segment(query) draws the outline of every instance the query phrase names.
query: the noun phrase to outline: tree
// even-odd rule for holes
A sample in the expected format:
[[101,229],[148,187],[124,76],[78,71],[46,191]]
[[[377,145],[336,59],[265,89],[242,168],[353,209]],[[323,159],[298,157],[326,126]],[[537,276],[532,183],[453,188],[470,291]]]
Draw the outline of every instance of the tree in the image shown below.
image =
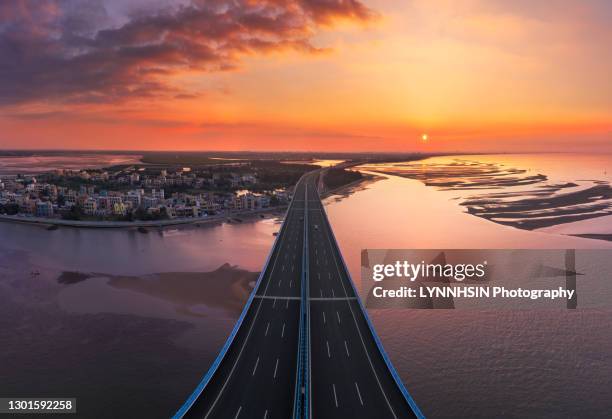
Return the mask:
[[83,210],[81,206],[77,204],[73,206],[72,206],[70,210],[62,216],[63,219],[70,220],[79,220],[82,218],[83,214]]
[[19,205],[18,205],[14,203],[8,203],[4,205],[0,205],[0,213],[6,214],[9,215],[15,215],[19,213]]

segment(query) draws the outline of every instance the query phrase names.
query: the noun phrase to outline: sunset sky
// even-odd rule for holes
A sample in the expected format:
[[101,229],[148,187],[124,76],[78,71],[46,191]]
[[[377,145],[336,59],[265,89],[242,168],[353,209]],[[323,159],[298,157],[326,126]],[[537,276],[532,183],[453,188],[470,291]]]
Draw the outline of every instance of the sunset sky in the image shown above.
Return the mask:
[[612,3],[608,0],[204,0],[15,0],[0,2],[0,148],[19,149],[45,148],[92,149],[409,151],[612,151],[612,28]]

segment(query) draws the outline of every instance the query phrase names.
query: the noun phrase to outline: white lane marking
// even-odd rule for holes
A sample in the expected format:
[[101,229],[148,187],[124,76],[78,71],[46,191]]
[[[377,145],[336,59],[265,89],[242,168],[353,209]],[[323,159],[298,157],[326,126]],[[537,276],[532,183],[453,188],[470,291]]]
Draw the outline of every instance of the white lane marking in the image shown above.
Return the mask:
[[275,366],[273,378],[276,378],[277,374],[277,371],[279,362],[279,358],[277,358]]
[[291,279],[290,282],[289,287],[292,288],[292,284],[293,282]]
[[263,419],[267,419],[268,415],[268,410],[265,410]]
[[331,358],[331,356],[329,343],[326,339],[326,344],[327,348],[328,358]]
[[[301,297],[297,296],[278,296],[268,295],[264,296],[260,295],[257,295],[253,297],[256,299],[275,300],[273,299],[288,300],[286,299],[293,300],[301,300]],[[351,298],[338,298],[335,300],[344,300],[351,299],[356,300],[356,296]],[[309,299],[314,300],[321,300],[320,298],[316,297],[312,297]],[[331,300],[331,298],[325,299],[325,298],[322,300]]]
[[335,293],[333,287],[331,291],[332,291],[332,297],[335,298]]
[[362,406],[364,405],[362,397],[357,383],[358,382],[354,382],[357,393],[358,396],[361,404]]
[[326,323],[326,316],[324,311],[323,313],[323,321],[325,325]]
[[275,306],[276,302],[277,299],[275,297],[273,303],[272,308],[276,307]]
[[242,406],[240,406],[234,418],[235,419],[237,419],[239,416],[241,412],[242,408]]
[[282,271],[284,272],[285,267],[286,266],[282,265]]
[[339,313],[337,310],[336,315],[337,313],[337,319],[339,324],[341,324],[340,315],[339,317]]
[[320,294],[322,298],[323,296],[322,289],[320,289]]
[[[367,350],[363,336],[360,329],[354,312],[351,304],[347,301],[348,306],[355,324],[359,336],[369,364],[377,382],[379,388],[386,402],[388,407],[391,412],[393,417],[397,419],[397,417],[383,388],[370,356]],[[341,285],[345,295],[345,297],[349,297],[347,291],[343,281],[341,271],[336,256],[334,256],[334,260],[337,272],[339,276]],[[333,247],[330,235],[327,235],[327,237],[330,248],[334,248]]]
[[336,391],[335,384],[332,384],[333,392],[334,399],[336,408],[338,407],[338,401]]
[[269,323],[268,321],[265,333],[265,336],[267,336],[269,329],[270,325],[270,321]]
[[[232,367],[219,392],[215,398],[210,408],[204,417],[204,419],[208,418],[214,409],[219,399],[225,390],[229,381],[233,374],[245,348],[250,337],[255,323],[258,317],[263,301],[257,307],[254,318],[250,325],[245,339],[240,348],[240,350]],[[277,260],[278,262],[278,253],[274,259],[272,266],[271,273],[275,271]],[[271,281],[269,279],[266,283],[263,293],[264,297],[266,295]],[[284,233],[280,238],[278,243],[281,248],[285,237]],[[292,215],[288,211],[288,216],[291,217]]]
[[257,369],[260,358],[261,357],[258,357],[255,364],[253,369],[252,376],[254,376]]
[[282,331],[281,334],[281,338],[285,337],[284,336],[285,327],[285,323],[283,323]]
[[347,342],[345,339],[344,344],[347,355],[347,357],[350,357],[350,354],[348,348]]
[[286,302],[286,310],[288,307],[289,303],[289,299],[287,299]]
[[278,285],[278,287],[281,287],[282,280],[279,280]]
[[317,273],[318,277],[319,280],[321,276],[320,273]]

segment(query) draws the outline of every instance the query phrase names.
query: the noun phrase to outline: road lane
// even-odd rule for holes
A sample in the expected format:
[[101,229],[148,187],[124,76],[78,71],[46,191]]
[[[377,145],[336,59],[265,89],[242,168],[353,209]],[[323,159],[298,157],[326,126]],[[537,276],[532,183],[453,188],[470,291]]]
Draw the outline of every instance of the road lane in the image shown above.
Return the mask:
[[[359,303],[316,189],[318,173],[310,173],[296,186],[295,195],[256,292],[232,343],[208,384],[193,397],[194,401],[182,416],[177,414],[176,418],[276,417],[290,418],[294,411],[298,368],[301,304],[305,300],[308,350],[308,362],[303,373],[307,379],[309,400],[309,417],[320,418],[406,418],[422,416],[407,394],[394,378]],[[303,275],[307,282],[302,286]],[[415,406],[414,412],[408,400]]]
[[182,417],[189,418],[226,418],[234,415],[242,417],[291,417],[293,413],[297,370],[300,305],[304,228],[304,185],[302,181],[296,187],[294,197],[258,289],[231,346],[208,383]]
[[349,276],[345,269],[332,237],[331,229],[323,212],[323,208],[314,184],[314,179],[308,179],[308,212],[309,272],[311,353],[311,417],[318,419],[346,417],[357,418],[405,418],[416,417],[386,365],[360,308]]

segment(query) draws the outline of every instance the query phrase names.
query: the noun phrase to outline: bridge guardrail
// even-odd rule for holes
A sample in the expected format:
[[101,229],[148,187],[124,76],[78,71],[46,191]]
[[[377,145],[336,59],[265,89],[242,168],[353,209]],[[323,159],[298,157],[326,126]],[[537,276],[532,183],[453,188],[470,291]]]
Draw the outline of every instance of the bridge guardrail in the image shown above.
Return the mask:
[[308,188],[305,184],[304,217],[304,232],[302,262],[302,278],[301,285],[299,337],[296,385],[294,399],[294,407],[293,418],[298,419],[303,417],[307,417],[309,398],[309,394],[307,373],[309,372],[307,365],[309,346],[309,342],[306,331],[308,331],[309,323],[306,312],[308,305],[307,295],[308,285],[308,238],[307,234],[308,212],[308,203],[307,196]]
[[[377,334],[358,293],[350,274],[332,228],[323,205],[322,206],[323,217],[329,228],[332,240],[337,249],[343,267],[349,280],[349,282],[357,298],[357,301],[379,351],[387,367],[400,391],[416,416],[421,419],[424,419],[425,417],[405,386],[401,378],[394,367],[383,346]],[[319,191],[317,187],[317,195],[319,195]]]
[[309,259],[308,222],[309,214],[307,188],[306,191],[305,214],[304,220],[305,220],[304,228],[305,234],[304,258],[305,264],[304,275],[306,279],[304,283],[304,290],[303,297],[306,314],[306,321],[304,326],[306,334],[306,346],[304,354],[304,368],[305,370],[303,386],[305,390],[304,405],[303,418],[307,419],[310,418],[311,412],[311,343],[310,320],[309,286]]

